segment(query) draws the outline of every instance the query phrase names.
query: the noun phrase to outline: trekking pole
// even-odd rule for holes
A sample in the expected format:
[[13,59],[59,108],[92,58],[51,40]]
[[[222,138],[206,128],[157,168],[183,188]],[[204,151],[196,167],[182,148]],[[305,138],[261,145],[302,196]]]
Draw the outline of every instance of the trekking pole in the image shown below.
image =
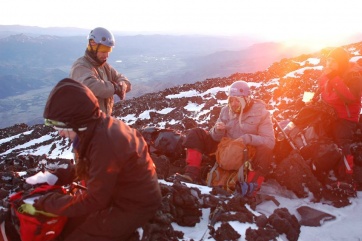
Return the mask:
[[302,158],[303,161],[305,161],[305,160],[300,150],[300,149],[297,148],[294,143],[285,132],[281,127],[279,123],[275,118],[273,115],[273,120],[281,131],[292,148],[293,150],[297,152],[300,158]]
[[278,128],[286,139],[290,145],[294,150],[298,151],[299,154],[299,149],[298,149],[290,138],[285,132],[282,127],[281,127],[279,123],[273,115],[273,118],[272,116],[273,120],[276,124]]
[[209,224],[208,222],[207,228],[204,233],[200,240],[200,241],[204,241],[207,234],[209,230],[212,231],[214,230],[214,226],[222,212],[224,211],[223,207],[220,205],[215,208],[215,209],[211,214],[210,212],[209,220]]

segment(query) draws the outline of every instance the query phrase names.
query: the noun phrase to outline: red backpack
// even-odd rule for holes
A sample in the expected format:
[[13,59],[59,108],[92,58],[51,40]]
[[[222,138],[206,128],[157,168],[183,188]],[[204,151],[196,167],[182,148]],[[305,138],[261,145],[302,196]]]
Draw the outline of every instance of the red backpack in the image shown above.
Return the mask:
[[43,195],[51,192],[55,192],[64,194],[66,193],[65,189],[60,186],[42,185],[29,192],[21,191],[11,196],[9,199],[11,207],[10,206],[11,220],[15,228],[18,232],[22,241],[49,241],[55,239],[61,232],[67,220],[67,217],[61,216],[57,216],[53,215],[51,216],[40,214],[31,215],[22,211],[21,208],[24,203],[24,200],[30,198]]

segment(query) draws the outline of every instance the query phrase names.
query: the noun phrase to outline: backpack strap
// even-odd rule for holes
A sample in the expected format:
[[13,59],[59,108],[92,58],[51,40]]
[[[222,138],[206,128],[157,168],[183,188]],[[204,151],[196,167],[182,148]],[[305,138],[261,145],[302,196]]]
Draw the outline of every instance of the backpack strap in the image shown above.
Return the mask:
[[[209,173],[210,177],[212,177],[213,173],[215,172],[218,167],[219,166],[217,162],[215,162],[214,166],[212,168]],[[212,178],[209,178],[208,179],[207,186],[211,187]],[[216,173],[217,177],[219,174],[217,171]],[[217,178],[219,178],[218,176]]]
[[249,170],[253,170],[251,168],[251,164],[249,158],[248,148],[245,145],[244,153],[243,158],[244,156],[244,160],[243,163],[239,169],[238,172],[238,179],[236,179],[240,182],[242,182],[246,181],[248,172]]

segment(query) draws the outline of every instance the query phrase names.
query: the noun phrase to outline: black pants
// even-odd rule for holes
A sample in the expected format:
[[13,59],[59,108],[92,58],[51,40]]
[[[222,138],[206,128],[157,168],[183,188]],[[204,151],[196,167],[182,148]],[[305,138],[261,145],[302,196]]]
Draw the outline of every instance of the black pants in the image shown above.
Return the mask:
[[357,128],[358,123],[350,121],[343,119],[337,119],[332,125],[332,135],[336,144],[341,148],[344,155],[352,154],[351,153],[350,146],[353,141],[353,136]]
[[156,211],[146,211],[137,213],[133,212],[129,212],[125,210],[121,210],[117,208],[107,208],[107,209],[95,212],[87,216],[76,218],[70,218],[57,241],[115,241],[126,240],[140,227],[146,224],[154,215]]

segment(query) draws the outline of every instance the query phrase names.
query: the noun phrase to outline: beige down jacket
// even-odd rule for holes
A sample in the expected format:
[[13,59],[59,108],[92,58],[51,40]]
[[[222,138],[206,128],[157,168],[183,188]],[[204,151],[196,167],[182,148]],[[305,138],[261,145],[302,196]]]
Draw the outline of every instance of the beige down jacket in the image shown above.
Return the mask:
[[112,114],[112,110],[114,102],[113,96],[115,92],[114,85],[110,82],[115,82],[117,83],[123,81],[126,83],[127,87],[126,93],[131,90],[131,84],[127,78],[123,75],[117,72],[111,65],[106,62],[101,65],[92,58],[87,51],[86,51],[84,56],[76,60],[73,64],[71,68],[70,74],[70,78],[80,82],[84,84],[91,89],[94,94],[97,98],[99,103],[100,109],[109,116]]
[[214,140],[219,141],[225,136],[233,139],[242,138],[243,142],[250,145],[257,146],[261,146],[263,145],[271,149],[273,149],[275,145],[275,138],[272,120],[270,112],[266,108],[266,106],[264,102],[260,100],[253,100],[253,104],[251,105],[250,109],[243,113],[239,123],[239,116],[230,114],[228,105],[222,108],[217,122],[224,122],[226,126],[226,130],[216,130],[214,126],[210,131],[211,136]]

